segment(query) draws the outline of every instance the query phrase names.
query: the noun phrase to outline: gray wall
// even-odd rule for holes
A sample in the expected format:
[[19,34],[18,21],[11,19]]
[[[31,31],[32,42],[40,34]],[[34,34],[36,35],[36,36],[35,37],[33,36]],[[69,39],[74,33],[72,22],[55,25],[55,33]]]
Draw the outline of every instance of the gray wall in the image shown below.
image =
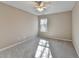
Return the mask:
[[46,32],[39,32],[39,35],[43,37],[53,38],[57,39],[70,40],[72,39],[72,32],[71,34],[72,29],[71,31],[72,27],[71,29],[72,23],[72,12],[70,11],[66,12],[65,12],[54,14],[46,15],[42,15],[38,17],[39,21],[41,18],[47,18],[48,20],[48,31]]
[[79,3],[78,1],[72,11],[72,38],[74,46],[78,54],[79,57]]
[[13,7],[11,7],[7,5],[0,3],[0,48],[3,48],[10,45],[19,42],[17,41],[21,41],[28,37],[37,35],[38,29],[38,20],[37,16],[30,14],[27,12],[22,11]]

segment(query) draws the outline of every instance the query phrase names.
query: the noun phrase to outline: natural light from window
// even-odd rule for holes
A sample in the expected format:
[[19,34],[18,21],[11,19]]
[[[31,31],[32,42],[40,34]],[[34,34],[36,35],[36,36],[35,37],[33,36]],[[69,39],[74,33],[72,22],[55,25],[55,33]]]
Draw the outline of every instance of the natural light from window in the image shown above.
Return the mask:
[[52,58],[52,56],[51,52],[49,48],[49,42],[47,40],[41,39],[40,38],[39,44],[37,48],[36,55],[35,53],[35,58]]
[[46,32],[47,30],[47,18],[44,18],[40,20],[40,32]]

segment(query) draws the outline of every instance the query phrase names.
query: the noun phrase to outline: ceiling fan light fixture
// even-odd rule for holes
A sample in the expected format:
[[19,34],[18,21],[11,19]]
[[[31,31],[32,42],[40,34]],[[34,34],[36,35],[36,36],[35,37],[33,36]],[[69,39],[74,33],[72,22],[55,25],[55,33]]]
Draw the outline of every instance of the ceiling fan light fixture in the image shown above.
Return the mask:
[[39,11],[40,12],[44,11],[44,8],[36,8],[38,12]]
[[45,4],[43,3],[45,2],[40,1],[36,3],[35,7],[37,11],[41,12],[45,10],[46,8]]

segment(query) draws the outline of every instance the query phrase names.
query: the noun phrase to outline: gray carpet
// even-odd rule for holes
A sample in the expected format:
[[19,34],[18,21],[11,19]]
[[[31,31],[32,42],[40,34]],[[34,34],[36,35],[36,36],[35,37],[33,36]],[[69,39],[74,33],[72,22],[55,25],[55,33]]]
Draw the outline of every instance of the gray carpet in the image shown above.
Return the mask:
[[56,58],[74,58],[78,57],[74,48],[72,44],[72,42],[69,42],[57,40],[53,39],[55,40],[51,39],[48,39],[38,38],[33,38],[33,39],[26,41],[25,42],[14,47],[8,49],[4,51],[1,51],[0,54],[0,58],[33,58],[36,52],[38,43],[40,39],[46,40],[49,41],[50,49],[53,57]]
[[36,38],[33,38],[33,39],[26,41],[25,42],[14,47],[8,49],[4,51],[0,52],[0,58],[33,58],[34,57],[34,53],[35,53],[38,41]]
[[72,42],[59,40],[54,39],[53,41],[51,38],[50,43],[50,47],[51,45],[50,49],[52,50],[53,57],[56,58],[77,58],[78,56],[76,52],[74,47],[73,46]]

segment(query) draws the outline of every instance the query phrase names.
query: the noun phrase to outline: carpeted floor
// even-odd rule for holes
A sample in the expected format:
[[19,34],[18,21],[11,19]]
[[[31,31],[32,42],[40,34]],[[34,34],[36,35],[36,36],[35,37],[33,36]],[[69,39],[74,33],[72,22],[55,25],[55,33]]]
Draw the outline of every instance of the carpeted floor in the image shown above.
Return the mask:
[[78,57],[74,48],[72,44],[72,42],[63,41],[52,39],[36,38],[33,38],[33,39],[26,41],[25,42],[14,47],[8,49],[4,51],[1,51],[0,54],[0,58],[34,58],[35,54],[36,53],[39,41],[40,40],[45,40],[49,41],[50,48],[49,46],[49,48],[54,59],[55,58],[77,58]]
[[67,41],[57,40],[53,39],[55,40],[50,40],[50,47],[51,45],[50,49],[52,50],[53,57],[56,58],[77,58],[78,57],[74,47],[73,46],[72,42],[71,41]]

